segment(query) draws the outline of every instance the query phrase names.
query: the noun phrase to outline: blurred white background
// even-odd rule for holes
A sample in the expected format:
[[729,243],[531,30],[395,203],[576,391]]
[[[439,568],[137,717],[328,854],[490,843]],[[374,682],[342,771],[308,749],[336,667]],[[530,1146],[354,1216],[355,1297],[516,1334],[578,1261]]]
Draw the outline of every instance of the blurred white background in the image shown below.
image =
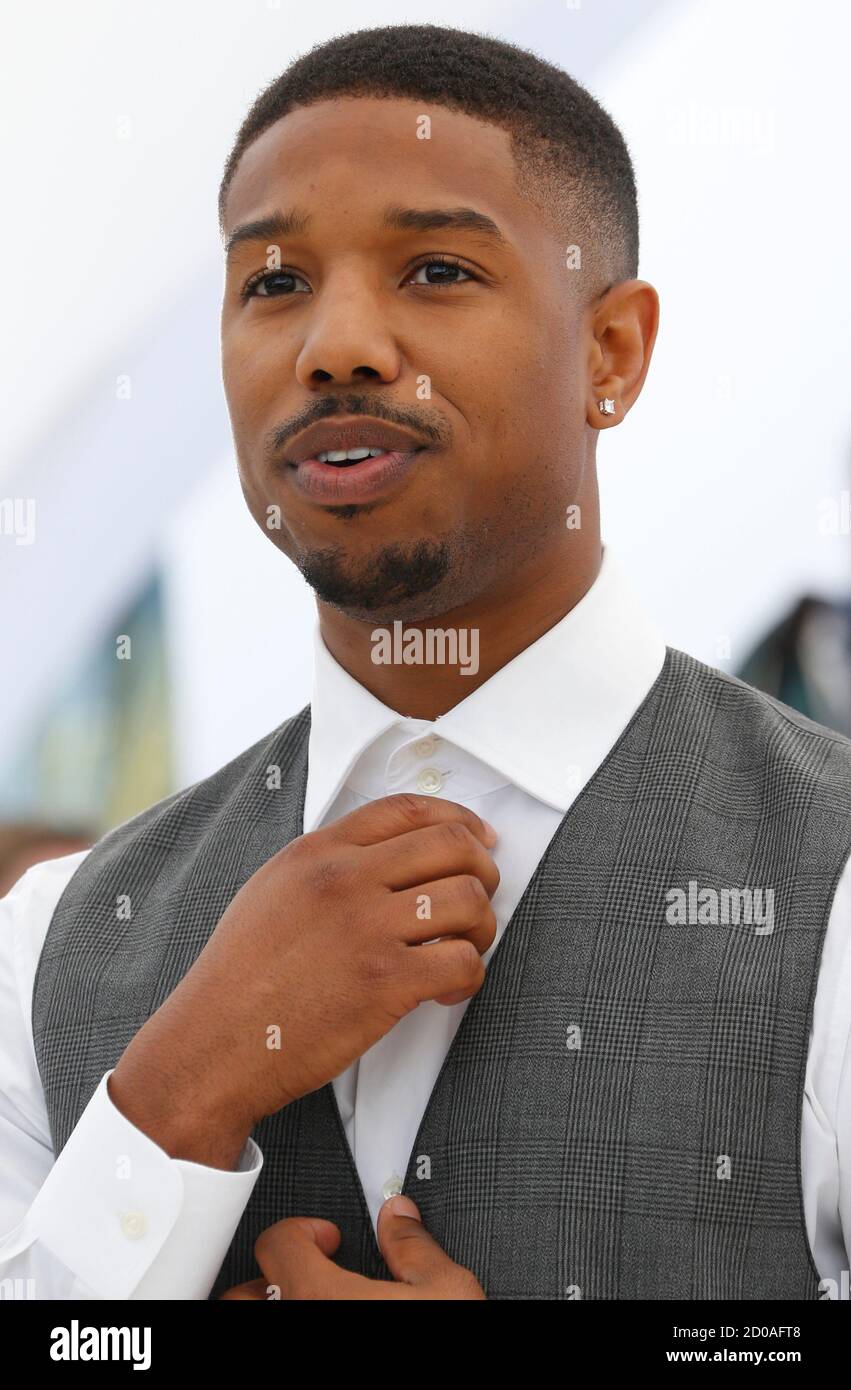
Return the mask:
[[[637,166],[642,223],[641,273],[661,291],[662,326],[645,392],[626,424],[601,440],[603,531],[671,644],[733,671],[760,634],[802,591],[846,596],[851,585],[848,533],[823,534],[819,506],[850,488],[851,410],[847,402],[851,298],[846,158],[851,10],[823,0],[803,6],[785,0],[500,0],[433,0],[425,17],[415,5],[332,1],[316,11],[258,0],[7,2],[1,15],[5,73],[0,92],[5,205],[0,498],[36,500],[34,543],[0,533],[0,622],[4,636],[0,707],[0,808],[8,815],[44,811],[65,766],[65,794],[51,805],[74,816],[91,809],[56,745],[92,736],[91,669],[144,597],[161,629],[162,739],[153,734],[149,762],[169,756],[169,785],[182,786],[211,772],[309,699],[313,603],[299,575],[250,520],[237,481],[219,372],[218,319],[222,269],[216,214],[217,182],[237,128],[254,96],[299,53],[333,34],[386,23],[431,22],[492,33],[533,49],[587,84],[622,126]],[[158,795],[156,781],[114,801],[116,817]]]

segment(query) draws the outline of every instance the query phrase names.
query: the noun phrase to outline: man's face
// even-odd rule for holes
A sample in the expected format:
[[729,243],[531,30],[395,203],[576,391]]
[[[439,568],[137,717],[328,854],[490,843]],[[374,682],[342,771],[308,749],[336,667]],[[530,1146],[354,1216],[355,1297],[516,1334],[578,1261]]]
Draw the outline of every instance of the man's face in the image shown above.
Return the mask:
[[[300,568],[321,599],[362,620],[426,620],[515,583],[523,568],[563,537],[565,507],[577,498],[592,432],[586,427],[581,276],[565,268],[566,248],[540,210],[517,191],[508,133],[441,106],[430,107],[430,138],[420,138],[424,102],[348,97],[296,109],[271,127],[244,152],[228,193],[225,232],[279,214],[300,219],[283,234],[263,229],[231,247],[222,312],[223,374],[244,494],[256,522]],[[341,467],[315,458],[340,444],[315,430],[351,421],[340,441],[386,449],[385,456]],[[474,225],[421,225],[401,212],[470,209],[497,224],[498,237]],[[382,422],[402,431],[381,441]]]

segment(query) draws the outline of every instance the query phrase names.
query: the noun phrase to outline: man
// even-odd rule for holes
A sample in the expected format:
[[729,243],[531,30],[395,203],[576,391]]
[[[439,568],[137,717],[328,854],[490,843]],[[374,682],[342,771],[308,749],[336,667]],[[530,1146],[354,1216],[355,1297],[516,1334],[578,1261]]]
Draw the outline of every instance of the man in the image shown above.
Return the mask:
[[5,904],[3,989],[12,1025],[2,1064],[6,1278],[34,1280],[38,1296],[300,1298],[820,1298],[840,1288],[851,1228],[851,1075],[843,1066],[851,1031],[851,742],[663,643],[600,541],[595,456],[598,431],[621,424],[643,386],[657,329],[657,294],[637,274],[637,216],[632,168],[621,135],[591,97],[558,69],[492,38],[420,25],[358,32],[313,49],[257,98],[227,163],[219,204],[228,260],[222,319],[223,370],[243,490],[255,520],[310,581],[319,600],[312,704],[217,773],[111,832],[88,853],[31,870]]

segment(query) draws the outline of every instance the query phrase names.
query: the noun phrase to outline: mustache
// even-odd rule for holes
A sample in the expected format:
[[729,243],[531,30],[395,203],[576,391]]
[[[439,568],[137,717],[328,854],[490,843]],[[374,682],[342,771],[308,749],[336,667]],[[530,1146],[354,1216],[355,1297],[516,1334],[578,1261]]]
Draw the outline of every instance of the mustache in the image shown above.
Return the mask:
[[397,407],[376,397],[340,395],[325,397],[309,404],[295,416],[269,431],[267,445],[269,454],[274,457],[283,449],[290,439],[311,425],[332,416],[347,415],[363,415],[418,431],[434,444],[446,445],[449,441],[450,430],[444,418],[436,415]]

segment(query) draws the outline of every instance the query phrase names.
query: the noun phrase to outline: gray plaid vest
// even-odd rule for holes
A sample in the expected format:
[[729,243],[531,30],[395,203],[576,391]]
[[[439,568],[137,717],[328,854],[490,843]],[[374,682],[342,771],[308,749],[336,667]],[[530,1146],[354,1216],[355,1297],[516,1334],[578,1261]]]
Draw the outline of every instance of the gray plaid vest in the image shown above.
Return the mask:
[[[725,674],[669,647],[661,673],[625,730],[562,819],[491,959],[484,985],[468,1006],[425,1110],[403,1183],[432,1234],[454,1260],[474,1271],[490,1299],[817,1299],[819,1277],[809,1248],[802,1205],[800,1132],[809,1030],[823,938],[837,881],[851,849],[851,742]],[[55,910],[38,967],[33,1004],[34,1041],[56,1152],[62,1148],[101,1078],[194,962],[236,891],[275,851],[302,833],[309,725],[307,707],[212,776],[141,813],[100,840],[68,884]],[[262,1229],[289,1215],[320,1215],[341,1227],[340,1265],[369,1277],[388,1278],[330,1083],[264,1120],[254,1133],[266,1161],[211,1294],[257,1276],[253,1245]],[[773,890],[773,931],[735,920],[670,922],[670,889],[702,890]],[[130,898],[130,920],[117,920],[118,896]],[[270,790],[269,768],[280,768],[280,788]]]

